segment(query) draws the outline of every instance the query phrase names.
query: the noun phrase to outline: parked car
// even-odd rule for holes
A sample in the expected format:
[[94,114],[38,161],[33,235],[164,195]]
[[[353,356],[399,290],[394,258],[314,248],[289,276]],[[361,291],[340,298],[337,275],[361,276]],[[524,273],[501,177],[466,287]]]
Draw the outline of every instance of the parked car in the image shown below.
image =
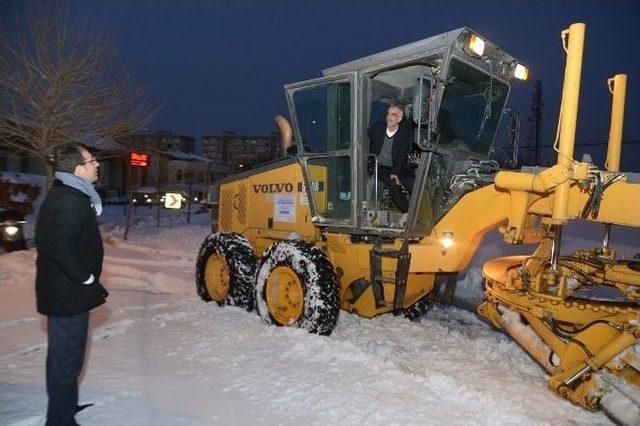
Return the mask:
[[0,210],[0,240],[2,248],[7,252],[17,250],[24,250],[27,248],[23,230],[23,225],[25,224],[24,217],[22,214],[14,210]]

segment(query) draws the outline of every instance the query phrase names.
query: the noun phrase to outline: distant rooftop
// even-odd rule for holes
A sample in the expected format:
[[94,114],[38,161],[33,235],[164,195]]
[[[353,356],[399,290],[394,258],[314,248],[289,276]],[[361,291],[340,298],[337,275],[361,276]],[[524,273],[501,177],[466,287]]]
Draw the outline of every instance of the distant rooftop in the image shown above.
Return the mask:
[[169,151],[160,151],[160,152],[178,160],[208,162],[212,162],[212,160],[206,157],[188,153],[182,151],[176,150],[171,150]]
[[98,150],[105,151],[123,151],[126,149],[121,145],[114,141],[101,138],[94,135],[87,135],[83,137],[78,139],[78,143],[79,142],[87,146]]

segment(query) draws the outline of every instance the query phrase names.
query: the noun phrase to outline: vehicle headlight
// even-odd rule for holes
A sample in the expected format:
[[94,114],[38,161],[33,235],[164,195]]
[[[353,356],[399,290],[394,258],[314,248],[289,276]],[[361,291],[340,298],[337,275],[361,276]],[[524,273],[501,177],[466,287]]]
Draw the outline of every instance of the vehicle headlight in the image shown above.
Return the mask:
[[485,46],[485,42],[481,38],[474,34],[471,34],[468,46],[471,51],[479,56],[482,56],[484,52]]
[[10,225],[4,228],[4,232],[9,236],[13,236],[17,234],[19,230],[18,226]]
[[529,71],[528,68],[523,65],[519,63],[515,65],[513,73],[514,77],[525,82],[528,78]]
[[442,237],[440,241],[442,249],[445,251],[453,246],[454,242],[453,237],[453,232],[448,231],[444,231]]

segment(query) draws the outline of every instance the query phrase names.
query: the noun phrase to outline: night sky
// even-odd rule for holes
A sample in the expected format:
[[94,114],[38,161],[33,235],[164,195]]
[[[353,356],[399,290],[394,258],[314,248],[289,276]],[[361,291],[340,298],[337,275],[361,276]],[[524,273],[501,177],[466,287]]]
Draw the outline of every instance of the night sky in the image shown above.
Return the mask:
[[276,114],[288,114],[282,85],[320,76],[321,69],[464,26],[472,28],[531,67],[530,82],[514,86],[509,105],[522,113],[522,132],[526,134],[534,79],[543,80],[543,144],[551,144],[555,134],[565,57],[560,40],[560,32],[574,22],[586,22],[587,30],[578,126],[578,142],[586,143],[602,142],[607,140],[611,99],[605,84],[606,79],[619,72],[628,73],[626,118],[623,139],[640,142],[640,1],[315,1],[76,1],[71,2],[72,12],[89,17],[96,27],[118,45],[120,59],[157,100],[165,100],[165,107],[149,128],[199,137],[228,130],[251,135],[266,134],[275,129],[273,119]]

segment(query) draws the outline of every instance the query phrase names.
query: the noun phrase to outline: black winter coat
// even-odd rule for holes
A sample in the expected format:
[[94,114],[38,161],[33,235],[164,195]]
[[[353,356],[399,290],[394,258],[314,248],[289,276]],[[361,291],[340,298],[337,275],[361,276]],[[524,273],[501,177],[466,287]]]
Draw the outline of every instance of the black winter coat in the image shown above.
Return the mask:
[[[36,297],[38,313],[51,316],[69,316],[87,312],[104,303],[108,293],[99,282],[103,259],[103,245],[96,218],[95,212],[91,206],[89,197],[83,193],[56,180],[41,206],[36,225],[35,239],[37,251]],[[94,281],[90,284],[83,284],[93,273]]]
[[[394,137],[392,148],[392,161],[393,165],[392,169],[394,174],[398,176],[407,175],[409,171],[407,163],[408,155],[412,150],[413,142],[412,132],[410,128],[401,124],[398,129]],[[370,143],[370,153],[378,155],[383,147],[386,134],[386,122],[376,122],[368,131],[368,135]]]

